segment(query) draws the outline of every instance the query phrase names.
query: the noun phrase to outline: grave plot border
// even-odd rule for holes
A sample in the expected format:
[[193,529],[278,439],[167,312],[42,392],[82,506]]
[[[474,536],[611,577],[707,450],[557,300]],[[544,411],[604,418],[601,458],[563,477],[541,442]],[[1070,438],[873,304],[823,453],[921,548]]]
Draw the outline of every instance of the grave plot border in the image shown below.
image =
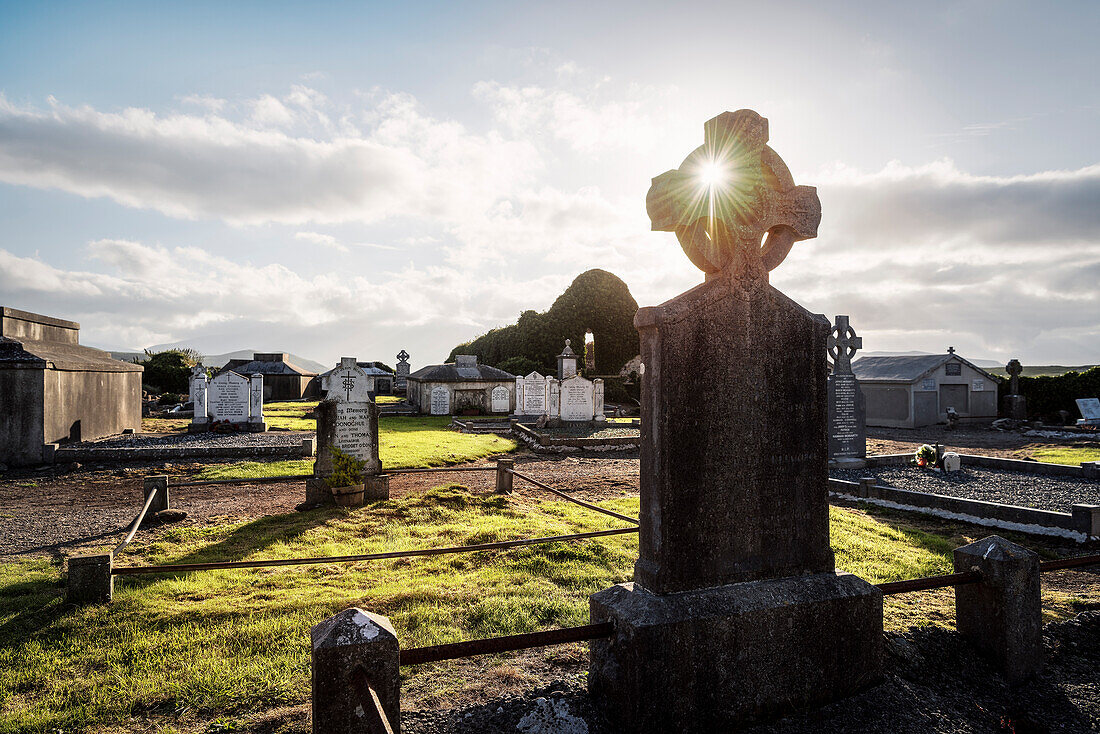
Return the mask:
[[256,457],[293,459],[313,456],[315,451],[315,438],[304,438],[300,445],[278,446],[190,446],[182,447],[164,446],[131,448],[125,447],[71,447],[57,446],[52,453],[52,463],[83,462],[113,462],[205,458],[247,458]]
[[[969,465],[985,468],[1001,469],[1026,473],[1084,478],[1100,478],[1100,462],[1083,462],[1079,465],[1068,465],[979,455],[959,454],[964,466]],[[913,453],[885,454],[869,456],[865,459],[867,467],[907,465],[913,462]]]
[[[622,451],[639,449],[641,442],[640,436],[611,437],[607,438],[571,438],[557,437],[539,432],[517,421],[512,421],[512,433],[526,444],[529,448],[538,453],[566,452],[583,450],[590,451]],[[607,423],[602,426],[607,427]]]
[[1083,543],[1100,538],[1100,505],[1074,504],[1070,514],[1045,510],[901,489],[875,484],[874,477],[867,477],[858,482],[829,478],[830,495],[899,510],[929,514],[983,526],[1007,529],[1025,534],[1064,537]]

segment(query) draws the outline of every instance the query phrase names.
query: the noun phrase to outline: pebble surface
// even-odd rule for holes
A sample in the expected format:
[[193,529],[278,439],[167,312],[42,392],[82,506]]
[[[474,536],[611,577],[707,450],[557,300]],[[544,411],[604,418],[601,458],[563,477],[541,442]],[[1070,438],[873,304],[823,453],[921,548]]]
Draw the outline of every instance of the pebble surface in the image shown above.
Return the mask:
[[100,440],[66,444],[63,448],[118,448],[129,449],[163,447],[267,447],[300,446],[303,437],[312,436],[312,432],[280,432],[261,433],[224,433],[137,434],[117,436]]
[[857,482],[861,477],[874,476],[877,484],[904,490],[937,494],[1066,513],[1070,512],[1072,504],[1100,504],[1100,481],[1067,477],[1033,474],[1017,471],[970,467],[965,466],[959,471],[947,473],[941,471],[911,466],[881,467],[853,470],[830,470],[831,478]]

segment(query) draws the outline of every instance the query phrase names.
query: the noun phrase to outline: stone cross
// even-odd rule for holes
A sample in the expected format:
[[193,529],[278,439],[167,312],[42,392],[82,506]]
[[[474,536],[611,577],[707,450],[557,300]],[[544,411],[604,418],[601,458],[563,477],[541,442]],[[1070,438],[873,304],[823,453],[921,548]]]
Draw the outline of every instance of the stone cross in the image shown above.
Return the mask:
[[767,144],[769,136],[768,121],[752,110],[723,113],[704,124],[705,143],[690,154],[678,168],[654,177],[647,198],[647,209],[654,231],[673,231],[691,262],[708,274],[725,271],[767,280],[767,273],[783,261],[794,242],[816,237],[822,211],[815,187],[796,186],[786,164]]
[[406,362],[410,356],[403,348],[396,356],[400,362]]
[[835,319],[835,325],[828,338],[828,348],[834,364],[834,374],[851,374],[851,359],[855,354],[857,350],[862,349],[862,338],[858,336],[849,324],[849,315],[838,315]]
[[1005,369],[1010,376],[1010,395],[1019,395],[1019,376],[1023,371],[1022,364],[1016,359],[1012,359],[1007,364]]
[[955,349],[953,346],[949,346],[948,349],[948,353],[951,354],[955,353],[956,350]]

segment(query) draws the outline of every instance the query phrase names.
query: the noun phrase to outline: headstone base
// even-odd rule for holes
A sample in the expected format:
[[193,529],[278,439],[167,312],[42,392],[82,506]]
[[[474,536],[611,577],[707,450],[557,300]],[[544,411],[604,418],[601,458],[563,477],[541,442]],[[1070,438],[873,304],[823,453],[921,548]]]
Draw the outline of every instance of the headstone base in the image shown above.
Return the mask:
[[861,469],[866,467],[867,463],[865,460],[856,458],[838,458],[834,459],[830,459],[828,463],[830,468],[847,469]]
[[268,426],[266,422],[262,421],[263,422],[250,422],[246,424],[244,430],[255,433],[256,432],[265,432],[268,430]]
[[[310,504],[334,504],[335,500],[331,489],[325,479],[313,477],[306,480],[306,494],[305,503]],[[364,501],[384,500],[389,498],[390,475],[383,474],[379,475],[370,475],[363,477],[364,487]]]
[[654,594],[633,583],[620,584],[590,597],[591,622],[614,621],[614,636],[591,642],[589,688],[592,699],[622,732],[681,731],[687,732],[726,731],[738,724],[765,719],[801,707],[824,704],[874,684],[882,677],[882,594],[876,587],[854,575],[835,572],[748,582],[671,594]]
[[1015,420],[1027,421],[1027,404],[1026,397],[1022,395],[1007,395],[1003,397],[1003,411],[1005,417]]

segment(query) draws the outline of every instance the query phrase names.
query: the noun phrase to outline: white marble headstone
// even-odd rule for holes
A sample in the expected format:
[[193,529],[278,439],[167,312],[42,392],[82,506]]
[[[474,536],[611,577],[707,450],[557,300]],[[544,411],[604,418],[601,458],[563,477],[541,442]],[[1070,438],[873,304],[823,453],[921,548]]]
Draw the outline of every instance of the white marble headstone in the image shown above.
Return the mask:
[[229,421],[233,423],[249,423],[250,407],[249,378],[229,370],[216,376],[210,381],[208,391],[208,413],[214,421]]
[[495,413],[507,413],[510,409],[510,400],[509,391],[504,386],[497,386],[492,389],[491,394],[491,410]]
[[595,404],[595,396],[594,383],[582,377],[576,376],[561,382],[561,420],[566,421],[593,421]]
[[205,370],[200,364],[193,368],[190,383],[190,398],[194,405],[193,424],[204,424],[208,422],[208,379]]
[[250,421],[254,423],[259,423],[263,421],[263,374],[253,374],[250,380]]
[[450,413],[450,392],[445,386],[438,385],[431,390],[430,411],[431,415],[446,415]]
[[523,378],[522,401],[522,406],[517,406],[517,413],[524,415],[545,415],[548,411],[548,396],[547,381],[545,377],[537,372],[533,372]]
[[1096,398],[1087,398],[1085,399],[1076,399],[1075,401],[1082,415],[1084,420],[1090,423],[1100,423],[1100,399]]
[[330,374],[328,386],[328,397],[341,402],[358,403],[370,401],[370,393],[374,390],[373,378],[366,373],[357,363],[355,357],[342,357],[340,366]]

